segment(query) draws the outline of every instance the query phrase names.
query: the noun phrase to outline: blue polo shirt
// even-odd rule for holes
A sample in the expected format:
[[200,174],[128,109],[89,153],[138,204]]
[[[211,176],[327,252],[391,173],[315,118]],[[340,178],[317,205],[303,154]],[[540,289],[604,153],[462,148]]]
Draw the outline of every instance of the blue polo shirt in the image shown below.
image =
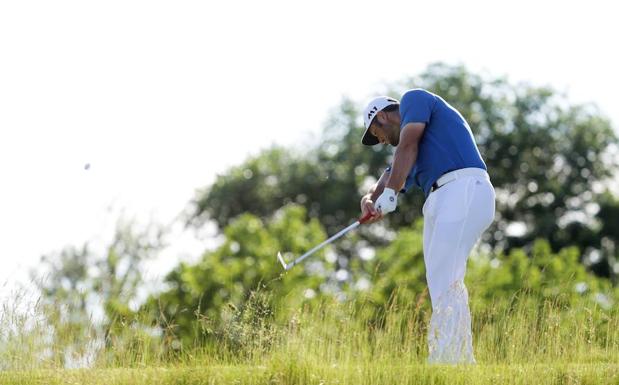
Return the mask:
[[409,123],[418,122],[427,124],[419,144],[417,159],[407,177],[402,193],[414,186],[420,187],[427,197],[433,184],[442,175],[451,171],[464,168],[478,168],[488,170],[479,152],[469,125],[459,112],[439,96],[422,89],[413,89],[408,91],[402,96],[400,104],[401,128]]

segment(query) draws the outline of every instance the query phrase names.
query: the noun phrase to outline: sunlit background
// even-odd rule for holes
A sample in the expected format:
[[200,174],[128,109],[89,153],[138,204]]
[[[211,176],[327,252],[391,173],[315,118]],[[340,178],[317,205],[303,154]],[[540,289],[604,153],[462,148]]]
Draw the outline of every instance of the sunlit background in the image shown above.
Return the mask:
[[618,127],[617,95],[619,59],[615,47],[619,31],[612,2],[504,2],[316,1],[303,3],[284,1],[167,2],[159,1],[21,1],[0,3],[0,253],[2,260],[0,287],[3,297],[19,282],[28,282],[28,271],[36,266],[41,255],[86,242],[100,248],[112,238],[115,224],[120,216],[173,227],[168,246],[148,271],[153,281],[185,258],[194,258],[214,241],[210,232],[199,234],[185,230],[176,220],[198,189],[207,185],[220,173],[272,144],[295,145],[311,142],[323,131],[328,114],[345,96],[359,102],[385,90],[389,83],[417,74],[434,61],[464,65],[475,72],[555,88],[574,103],[593,103]]

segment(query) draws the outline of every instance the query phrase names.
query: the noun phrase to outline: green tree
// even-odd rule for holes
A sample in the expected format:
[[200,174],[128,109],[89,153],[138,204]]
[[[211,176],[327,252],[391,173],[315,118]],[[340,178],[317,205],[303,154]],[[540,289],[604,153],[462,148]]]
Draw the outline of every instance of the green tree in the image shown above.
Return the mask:
[[[430,65],[421,75],[387,88],[384,92],[399,97],[393,90],[423,87],[442,96],[465,116],[475,135],[497,191],[497,220],[485,235],[484,241],[499,250],[531,245],[536,238],[546,238],[554,251],[573,245],[585,250],[602,248],[600,227],[607,228],[608,214],[595,216],[605,181],[615,175],[618,169],[617,156],[610,156],[618,141],[609,121],[592,106],[574,106],[550,88],[520,84],[514,85],[502,78],[490,78],[469,72],[464,66]],[[293,156],[292,151],[281,148],[267,150],[218,177],[214,184],[204,189],[196,196],[189,220],[198,227],[207,220],[213,220],[221,228],[242,212],[264,216],[286,202],[294,201],[307,207],[310,216],[318,218],[329,233],[333,233],[359,214],[358,202],[367,187],[380,175],[391,159],[391,150],[380,146],[366,148],[359,143],[363,128],[358,106],[350,100],[344,100],[328,122],[324,135],[316,144]],[[424,198],[418,190],[403,198],[397,211],[385,219],[387,230],[410,224],[420,216]],[[363,236],[373,244],[385,244],[384,232],[370,229],[361,229]],[[353,245],[349,249],[337,244],[338,253],[348,259],[360,251]]]
[[425,270],[423,255],[423,239],[422,220],[417,220],[412,227],[401,230],[393,241],[387,245],[377,250],[376,257],[372,259],[370,267],[372,284],[369,293],[369,298],[376,304],[384,304],[389,302],[390,297],[396,294],[401,297],[407,299],[427,297]]
[[[545,87],[537,88],[525,84],[513,86],[503,80],[487,80],[480,76],[468,73],[465,68],[436,65],[433,70],[422,75],[411,83],[428,88],[448,99],[468,120],[487,163],[492,180],[497,190],[497,221],[489,233],[494,237],[487,240],[506,249],[531,244],[535,238],[547,238],[555,251],[570,245],[577,245],[582,249],[592,246],[599,246],[599,238],[592,221],[591,207],[599,198],[592,187],[616,174],[618,164],[616,159],[608,158],[608,152],[618,141],[609,121],[591,106],[571,106],[564,97]],[[525,234],[510,232],[510,224],[524,224]]]
[[306,211],[302,206],[291,204],[272,214],[268,219],[263,220],[251,214],[242,214],[224,228],[225,239],[219,248],[205,252],[199,262],[194,264],[182,263],[165,277],[166,290],[151,297],[144,307],[150,311],[157,325],[163,328],[170,342],[178,341],[175,347],[190,346],[217,331],[227,308],[238,309],[244,306],[254,291],[266,290],[278,298],[302,299],[306,295],[319,294],[324,280],[323,271],[328,270],[323,261],[323,251],[319,252],[314,259],[296,267],[285,274],[276,257],[278,251],[288,251],[285,255],[289,260],[325,239],[325,231],[317,219],[307,220]]
[[475,295],[475,300],[481,300],[485,303],[493,302],[498,298],[508,299],[515,294],[520,295],[527,295],[544,300],[571,305],[584,298],[591,300],[594,294],[601,292],[611,293],[610,282],[602,278],[598,278],[587,272],[579,260],[580,253],[576,247],[569,247],[553,253],[548,242],[540,239],[535,241],[529,252],[519,249],[513,249],[507,254],[499,254],[491,260],[479,259],[473,261],[469,274],[469,279],[474,283],[472,291]]

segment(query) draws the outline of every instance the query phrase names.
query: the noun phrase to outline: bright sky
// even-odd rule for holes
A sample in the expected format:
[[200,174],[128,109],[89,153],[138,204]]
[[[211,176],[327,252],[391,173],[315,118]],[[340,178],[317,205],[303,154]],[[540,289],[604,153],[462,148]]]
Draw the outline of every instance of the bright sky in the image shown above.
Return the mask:
[[[467,65],[471,70],[540,85],[549,85],[567,93],[573,102],[594,102],[619,126],[616,91],[619,81],[616,44],[619,31],[613,2],[603,1],[466,1],[421,2],[405,1],[144,1],[39,1],[23,0],[0,2],[0,255],[2,259],[0,290],[8,290],[12,281],[25,278],[42,254],[90,241],[103,245],[110,237],[120,210],[145,222],[170,223],[200,187],[207,185],[220,172],[273,143],[291,144],[317,137],[329,112],[345,95],[363,102],[390,83],[419,73],[433,61]],[[177,231],[155,270],[161,274],[187,255],[197,255],[206,244]]]

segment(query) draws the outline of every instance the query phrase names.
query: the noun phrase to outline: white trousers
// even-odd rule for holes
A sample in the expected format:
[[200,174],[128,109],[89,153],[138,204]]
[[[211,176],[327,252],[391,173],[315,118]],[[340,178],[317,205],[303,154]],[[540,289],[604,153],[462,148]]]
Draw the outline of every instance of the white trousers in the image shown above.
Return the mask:
[[424,223],[423,247],[427,281],[432,305],[432,315],[429,328],[428,340],[429,352],[428,363],[475,363],[472,346],[471,323],[467,290],[464,284],[464,278],[468,256],[476,242],[492,222],[495,214],[495,191],[486,173],[482,169],[478,175],[462,176],[445,184],[438,189],[430,193],[423,207]]

